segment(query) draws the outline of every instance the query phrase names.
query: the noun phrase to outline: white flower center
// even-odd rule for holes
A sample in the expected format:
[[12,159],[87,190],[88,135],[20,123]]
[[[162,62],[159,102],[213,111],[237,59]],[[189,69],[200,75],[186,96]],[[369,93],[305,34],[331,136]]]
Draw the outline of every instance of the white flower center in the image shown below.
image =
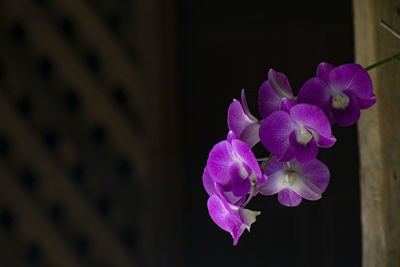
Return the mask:
[[350,100],[348,96],[342,93],[337,93],[333,96],[332,103],[332,107],[336,109],[345,109],[348,105]]
[[242,164],[240,162],[240,174],[241,178],[246,179],[249,175],[248,173]]
[[303,127],[300,128],[300,129],[296,131],[296,138],[297,142],[301,143],[302,144],[307,144],[312,138],[312,136],[309,131],[308,131]]
[[286,171],[284,175],[283,182],[285,185],[289,187],[294,184],[294,183],[296,179],[296,173],[294,172]]
[[257,179],[257,175],[253,172],[252,172],[249,178],[250,178],[250,180],[252,183],[253,185],[255,183]]

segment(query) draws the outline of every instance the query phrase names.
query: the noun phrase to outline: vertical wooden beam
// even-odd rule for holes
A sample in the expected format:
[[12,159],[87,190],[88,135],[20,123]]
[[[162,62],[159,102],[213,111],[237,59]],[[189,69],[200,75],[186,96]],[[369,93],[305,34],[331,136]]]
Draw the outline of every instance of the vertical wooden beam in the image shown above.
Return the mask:
[[[400,124],[399,120],[400,114],[400,92],[399,88],[400,80],[400,62],[392,62],[371,71],[370,72],[374,85],[374,89],[378,99],[376,105],[368,111],[363,112],[359,125],[359,135],[361,166],[361,196],[363,243],[363,267],[379,267],[400,266],[400,134]],[[400,32],[400,16],[396,13],[400,5],[400,0],[353,0],[354,8],[356,62],[366,66],[384,58],[400,52],[400,41],[379,25],[380,19]]]

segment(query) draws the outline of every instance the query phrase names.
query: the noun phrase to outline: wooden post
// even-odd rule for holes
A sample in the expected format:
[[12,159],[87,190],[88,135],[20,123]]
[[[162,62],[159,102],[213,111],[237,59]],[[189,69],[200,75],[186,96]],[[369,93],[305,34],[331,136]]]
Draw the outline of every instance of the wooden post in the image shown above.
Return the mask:
[[[400,62],[391,62],[370,71],[374,86],[374,90],[378,100],[375,106],[369,110],[363,112],[358,125],[361,166],[361,194],[363,249],[363,267],[383,267],[400,266],[400,103]],[[354,0],[355,46],[356,62],[364,66],[374,63],[382,59],[400,52],[400,40],[379,25],[380,21],[384,21],[396,30],[400,32],[400,17],[397,10],[400,6],[400,0]]]

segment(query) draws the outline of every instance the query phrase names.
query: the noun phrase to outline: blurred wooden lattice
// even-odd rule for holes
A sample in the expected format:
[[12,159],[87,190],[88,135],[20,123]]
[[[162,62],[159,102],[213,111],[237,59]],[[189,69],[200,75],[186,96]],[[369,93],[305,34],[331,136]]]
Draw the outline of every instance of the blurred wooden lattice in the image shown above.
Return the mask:
[[[153,16],[143,15],[153,8],[161,9],[172,4],[159,4],[156,0],[138,4],[127,0],[110,1],[50,0],[19,0],[15,1],[0,1],[0,232],[0,266],[154,266],[163,262],[165,267],[179,251],[179,247],[169,248],[165,245],[172,236],[179,245],[179,215],[166,209],[179,204],[177,126],[173,102],[168,102],[174,97],[173,62],[161,56],[155,57],[166,43],[172,51],[171,41],[161,34],[168,26],[158,29],[149,22],[159,21],[158,14],[150,12]],[[161,39],[160,46],[144,44]],[[163,76],[164,67],[169,70],[168,78]],[[153,30],[149,37],[143,32]],[[168,205],[164,201],[171,194]],[[162,131],[170,127],[167,135]],[[154,153],[157,162],[152,162]],[[170,174],[165,173],[167,166]]]

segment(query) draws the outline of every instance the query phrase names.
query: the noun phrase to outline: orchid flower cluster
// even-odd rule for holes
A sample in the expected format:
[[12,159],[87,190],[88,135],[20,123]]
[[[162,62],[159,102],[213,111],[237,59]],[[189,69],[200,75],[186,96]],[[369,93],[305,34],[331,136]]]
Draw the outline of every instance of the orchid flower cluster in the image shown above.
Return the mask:
[[[211,149],[203,175],[203,185],[209,196],[207,207],[212,220],[221,228],[231,234],[234,246],[245,229],[250,231],[250,227],[260,212],[247,209],[246,206],[255,195],[259,194],[267,196],[277,194],[279,203],[291,207],[298,206],[303,198],[309,200],[318,200],[326,189],[330,178],[329,168],[316,158],[320,147],[325,148],[332,147],[336,140],[332,133],[331,126],[335,123],[340,126],[347,126],[357,122],[360,116],[360,110],[370,108],[376,101],[370,76],[364,68],[357,64],[346,64],[336,67],[327,63],[322,63],[317,67],[316,76],[306,81],[295,97],[285,74],[269,69],[268,80],[261,84],[258,94],[258,106],[261,119],[256,118],[249,110],[244,92],[241,93],[241,101],[235,100],[229,105],[227,120],[229,131],[227,139],[218,143]],[[251,150],[259,141],[269,153],[268,157],[257,159]]]

